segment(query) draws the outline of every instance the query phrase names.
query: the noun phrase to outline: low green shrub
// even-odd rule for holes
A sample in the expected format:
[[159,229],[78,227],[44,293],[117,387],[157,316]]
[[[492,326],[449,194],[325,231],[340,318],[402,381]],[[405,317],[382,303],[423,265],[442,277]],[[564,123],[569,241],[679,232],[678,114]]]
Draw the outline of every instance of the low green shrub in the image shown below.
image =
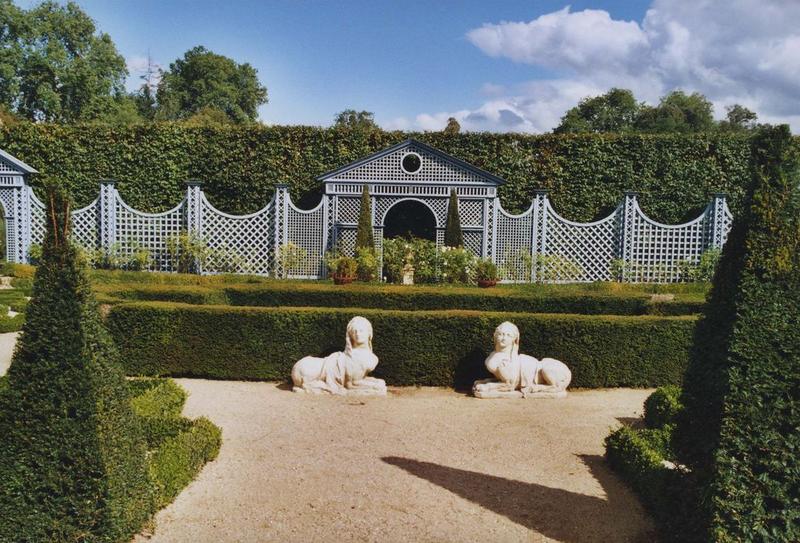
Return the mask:
[[25,314],[19,314],[13,317],[4,316],[0,316],[0,333],[16,332],[22,330],[23,326],[25,323]]
[[607,316],[557,315],[463,311],[405,311],[317,308],[265,308],[185,305],[159,302],[122,303],[111,307],[106,322],[126,363],[126,372],[135,375],[185,375],[233,379],[287,379],[294,362],[306,355],[322,356],[343,349],[346,324],[357,313],[371,320],[375,331],[374,348],[381,361],[374,374],[393,385],[470,386],[473,380],[489,376],[482,363],[491,350],[493,330],[501,321],[512,320],[522,330],[522,351],[538,357],[549,356],[565,361],[573,371],[573,387],[652,386],[680,383],[695,319],[691,317]]
[[207,419],[199,418],[191,422],[189,428],[164,441],[150,458],[150,473],[157,486],[157,505],[161,507],[172,502],[182,489],[192,481],[204,464],[216,458],[221,445],[221,430]]
[[[377,285],[361,285],[335,286],[319,282],[291,282],[274,281],[265,283],[203,286],[179,285],[145,285],[123,284],[101,285],[95,288],[100,294],[129,300],[174,302],[196,304],[275,307],[351,307],[408,310],[439,310],[460,309],[492,311],[593,314],[643,315],[647,314],[669,316],[698,313],[703,307],[702,297],[692,294],[679,294],[674,300],[653,302],[650,295],[636,290],[613,292],[596,292],[590,289],[542,289],[532,290],[516,285],[501,286],[493,289],[480,289],[469,287],[440,287]],[[114,302],[109,298],[103,298],[103,302]]]
[[139,416],[146,417],[176,417],[180,416],[182,408],[187,398],[187,394],[184,389],[171,380],[166,379],[143,391],[132,399],[132,404],[135,411]]
[[683,408],[680,400],[681,388],[673,385],[659,388],[647,398],[644,404],[644,417],[645,425],[649,428],[656,429],[675,424],[677,417]]
[[692,532],[692,523],[688,521],[696,514],[691,509],[692,500],[687,499],[693,492],[689,479],[681,470],[664,464],[665,460],[672,457],[669,445],[673,428],[669,426],[659,429],[651,429],[637,430],[627,426],[623,426],[605,438],[606,458],[609,464],[634,490],[656,521],[664,541],[700,541],[698,534]]

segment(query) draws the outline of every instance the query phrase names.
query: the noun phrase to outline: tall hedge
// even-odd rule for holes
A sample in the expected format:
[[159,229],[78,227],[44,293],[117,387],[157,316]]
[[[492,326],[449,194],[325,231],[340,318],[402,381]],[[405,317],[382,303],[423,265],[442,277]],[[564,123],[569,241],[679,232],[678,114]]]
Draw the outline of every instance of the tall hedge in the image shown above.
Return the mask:
[[50,211],[42,258],[36,273],[26,321],[8,375],[8,388],[0,397],[0,541],[128,541],[153,512],[154,501],[146,462],[145,442],[130,405],[129,392],[113,346],[101,323],[85,272],[77,262],[76,250],[68,241],[68,207],[59,193],[51,193],[48,207]]
[[800,157],[786,126],[763,131],[753,142],[753,176],[745,207],[746,213],[736,222],[726,244],[704,315],[698,326],[682,399],[686,407],[674,437],[681,462],[689,466],[706,496],[701,505],[709,541],[800,541],[800,321]]
[[519,213],[530,206],[535,188],[549,189],[555,209],[569,219],[585,221],[605,216],[620,202],[626,189],[638,190],[644,211],[659,221],[672,223],[691,218],[708,203],[713,192],[728,192],[732,210],[738,214],[749,173],[749,149],[746,137],[725,135],[534,135],[474,133],[458,134],[385,132],[296,126],[195,128],[171,124],[155,124],[124,128],[24,124],[0,129],[0,147],[37,168],[44,178],[57,177],[72,187],[78,204],[88,204],[97,196],[99,179],[114,178],[125,200],[141,210],[165,210],[175,205],[185,193],[184,180],[201,179],[212,203],[231,213],[253,212],[263,207],[271,197],[276,183],[289,183],[293,200],[308,209],[319,201],[321,188],[316,176],[412,137],[484,169],[508,181],[498,192],[505,210]]

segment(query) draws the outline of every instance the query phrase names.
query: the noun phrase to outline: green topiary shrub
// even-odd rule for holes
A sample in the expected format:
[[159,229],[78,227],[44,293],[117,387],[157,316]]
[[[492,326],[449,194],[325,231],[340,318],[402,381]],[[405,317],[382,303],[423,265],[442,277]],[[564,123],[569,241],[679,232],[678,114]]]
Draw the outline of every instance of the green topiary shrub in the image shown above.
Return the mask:
[[463,247],[463,235],[460,220],[457,195],[455,190],[451,188],[446,222],[444,240],[444,245],[448,247],[455,248]]
[[372,222],[371,202],[368,185],[364,184],[360,203],[360,207],[355,248],[365,248],[374,251],[374,242]]
[[145,442],[131,407],[129,392],[113,346],[100,320],[85,271],[78,265],[76,251],[69,241],[69,205],[61,192],[52,188],[47,199],[49,213],[41,263],[36,272],[27,318],[8,374],[9,387],[0,400],[0,541],[128,541],[153,512],[154,500],[145,457]]
[[800,541],[800,463],[797,458],[800,447],[800,247],[800,157],[786,126],[763,130],[753,141],[753,179],[747,195],[744,214],[736,219],[718,266],[708,304],[696,332],[682,399],[686,407],[676,429],[675,442],[680,462],[688,466],[704,495],[697,505],[704,518],[698,529],[712,541]]
[[677,386],[666,386],[659,388],[647,398],[644,404],[644,419],[645,423],[648,428],[657,429],[665,427],[667,425],[674,425],[678,416],[683,408],[680,399],[681,389]]

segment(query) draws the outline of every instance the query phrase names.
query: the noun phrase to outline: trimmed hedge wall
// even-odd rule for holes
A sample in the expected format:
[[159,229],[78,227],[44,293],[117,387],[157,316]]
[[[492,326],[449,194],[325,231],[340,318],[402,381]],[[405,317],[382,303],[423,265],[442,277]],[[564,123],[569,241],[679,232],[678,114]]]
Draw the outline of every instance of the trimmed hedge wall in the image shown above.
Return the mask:
[[538,357],[549,356],[564,360],[572,370],[574,387],[651,386],[679,383],[686,365],[690,340],[695,321],[692,317],[646,317],[558,315],[461,311],[423,311],[413,312],[358,309],[300,308],[246,308],[143,302],[111,306],[106,323],[114,338],[130,375],[179,375],[231,379],[259,379],[288,380],[292,365],[305,355],[323,356],[343,349],[346,324],[357,313],[371,320],[375,331],[374,349],[381,361],[374,374],[392,385],[470,386],[474,380],[489,376],[482,363],[491,349],[493,330],[501,321],[512,320],[522,332],[522,351]]
[[323,283],[266,282],[252,285],[221,285],[214,287],[183,285],[116,285],[95,287],[104,296],[103,302],[113,302],[113,297],[139,301],[159,301],[206,305],[220,305],[274,307],[349,307],[406,310],[441,310],[462,309],[498,312],[558,313],[633,315],[687,315],[701,312],[705,301],[697,295],[680,295],[673,301],[651,302],[651,295],[640,292],[592,293],[553,289],[534,293],[525,293],[525,288],[503,287],[491,289],[459,288],[410,288],[406,286],[352,285],[333,286]]
[[708,202],[713,192],[727,192],[733,214],[739,213],[744,188],[750,175],[748,141],[742,136],[716,134],[700,135],[539,135],[472,133],[463,134],[383,132],[297,126],[194,128],[171,124],[154,124],[121,128],[93,126],[66,126],[26,123],[0,129],[0,147],[40,170],[42,179],[56,178],[70,186],[79,205],[89,204],[98,194],[98,180],[114,178],[125,200],[136,208],[147,211],[171,209],[184,195],[186,179],[201,179],[211,202],[228,213],[246,213],[261,209],[271,197],[276,183],[289,183],[293,200],[308,209],[318,200],[321,193],[316,177],[401,141],[411,136],[486,170],[508,181],[498,192],[505,210],[519,213],[530,206],[534,189],[548,189],[556,211],[572,220],[587,221],[605,216],[619,203],[625,190],[639,190],[642,208],[656,220],[673,224],[694,217]]

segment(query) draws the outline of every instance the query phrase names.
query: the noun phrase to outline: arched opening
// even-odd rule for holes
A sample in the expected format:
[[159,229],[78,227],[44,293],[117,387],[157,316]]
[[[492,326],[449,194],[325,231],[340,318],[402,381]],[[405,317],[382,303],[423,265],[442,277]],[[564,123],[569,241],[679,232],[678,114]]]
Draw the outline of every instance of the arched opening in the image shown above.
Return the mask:
[[416,237],[436,241],[436,220],[432,211],[424,203],[414,200],[403,200],[391,207],[385,216],[383,238],[406,237]]

